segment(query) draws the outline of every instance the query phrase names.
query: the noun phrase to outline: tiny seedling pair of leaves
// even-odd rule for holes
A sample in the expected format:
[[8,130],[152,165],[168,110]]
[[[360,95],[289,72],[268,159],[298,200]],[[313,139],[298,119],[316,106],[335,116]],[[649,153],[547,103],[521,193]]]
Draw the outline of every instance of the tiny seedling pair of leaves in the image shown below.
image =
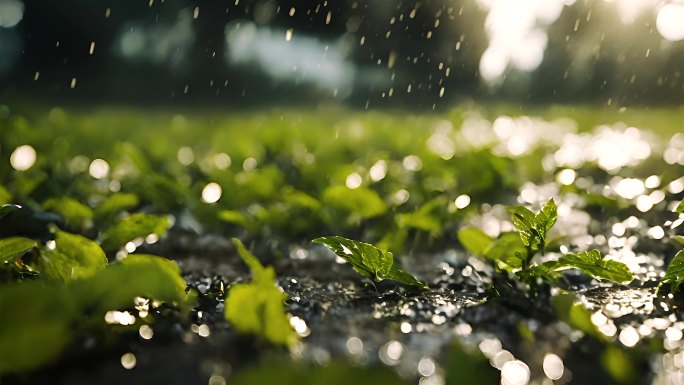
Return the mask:
[[684,281],[684,250],[680,250],[675,256],[670,263],[666,271],[665,275],[660,284],[661,286],[665,284],[670,284],[672,292],[675,292]]
[[426,284],[418,280],[410,274],[394,264],[393,254],[390,252],[386,252],[370,244],[349,239],[339,236],[324,237],[316,238],[311,242],[327,246],[337,255],[352,265],[353,269],[363,276],[371,279],[377,282],[384,280],[393,280],[404,284],[418,287],[424,290],[428,288]]
[[246,334],[251,334],[262,337],[273,344],[286,345],[291,345],[297,341],[297,337],[291,326],[284,307],[284,300],[288,297],[275,284],[276,273],[271,266],[265,268],[257,258],[246,249],[240,240],[234,238],[233,241],[242,260],[250,269],[252,273],[252,281],[248,283],[242,283],[233,285],[227,294],[225,312],[225,317],[238,332]]
[[540,277],[552,280],[556,280],[562,271],[573,268],[579,269],[584,273],[596,279],[603,279],[619,283],[626,283],[630,282],[634,279],[633,275],[629,269],[624,263],[603,258],[598,250],[594,249],[574,254],[572,253],[561,256],[558,260],[545,262],[534,266],[523,273],[533,277]]
[[542,208],[538,213],[534,213],[528,209],[522,206],[513,206],[508,208],[514,225],[518,231],[524,245],[534,251],[539,250],[543,255],[546,238],[546,234],[556,222],[557,218],[557,206],[552,198]]

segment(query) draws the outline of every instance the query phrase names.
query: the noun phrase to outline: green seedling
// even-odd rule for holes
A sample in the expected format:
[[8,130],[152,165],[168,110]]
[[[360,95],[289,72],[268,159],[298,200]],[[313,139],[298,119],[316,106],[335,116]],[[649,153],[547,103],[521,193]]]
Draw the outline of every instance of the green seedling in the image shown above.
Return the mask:
[[418,280],[412,275],[394,264],[394,258],[392,253],[384,251],[370,244],[348,239],[340,236],[318,237],[311,242],[324,245],[329,248],[337,255],[353,266],[353,269],[363,276],[370,279],[375,282],[379,282],[385,280],[391,280],[423,289],[428,289],[426,284]]
[[226,299],[225,317],[239,333],[256,335],[276,345],[291,345],[297,342],[298,337],[290,325],[289,319],[285,311],[284,302],[288,297],[275,285],[276,276],[273,267],[264,267],[256,257],[246,249],[239,239],[233,237],[233,241],[242,260],[250,269],[252,273],[252,281],[248,283],[242,283],[231,286]]
[[537,252],[543,255],[546,244],[547,233],[557,221],[557,207],[552,198],[537,214],[521,206],[514,206],[509,208],[514,225],[518,231],[501,234],[496,240],[479,229],[464,229],[458,232],[458,237],[462,245],[473,254],[492,260],[499,269],[515,274],[524,282],[533,283],[539,278],[553,283],[560,278],[562,272],[569,269],[577,269],[594,278],[608,280],[619,283],[625,283],[633,280],[633,275],[624,263],[603,258],[598,250],[590,250],[575,254],[571,253],[562,256],[556,260],[535,264],[532,261]]

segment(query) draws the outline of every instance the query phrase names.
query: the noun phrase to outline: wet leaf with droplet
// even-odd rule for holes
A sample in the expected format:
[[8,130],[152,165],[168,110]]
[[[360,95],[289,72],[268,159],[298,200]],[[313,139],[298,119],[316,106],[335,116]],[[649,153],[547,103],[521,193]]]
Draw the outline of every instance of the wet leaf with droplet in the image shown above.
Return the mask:
[[335,254],[349,263],[359,274],[372,279],[377,282],[387,279],[396,281],[405,284],[415,286],[426,289],[427,285],[419,281],[414,277],[400,268],[394,265],[393,253],[386,252],[370,244],[353,240],[338,236],[323,237],[317,238],[311,242],[324,245],[331,249]]

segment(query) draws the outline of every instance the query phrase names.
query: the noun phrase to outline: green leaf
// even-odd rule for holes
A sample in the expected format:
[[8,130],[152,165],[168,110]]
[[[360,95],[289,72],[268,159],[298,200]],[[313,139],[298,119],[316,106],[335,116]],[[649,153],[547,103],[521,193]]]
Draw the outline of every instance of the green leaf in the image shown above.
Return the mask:
[[295,207],[308,209],[312,212],[319,212],[322,208],[321,202],[320,202],[315,198],[303,192],[298,190],[291,186],[286,186],[283,190],[283,200],[288,204]]
[[480,256],[485,256],[486,251],[491,248],[494,243],[494,239],[481,230],[473,228],[467,228],[459,231],[458,234],[458,238],[461,244],[471,253]]
[[458,339],[455,339],[448,349],[444,365],[447,384],[495,384],[499,383],[500,373],[489,362],[479,349],[460,343]]
[[634,279],[633,275],[627,266],[623,263],[616,261],[603,259],[599,251],[594,249],[576,254],[567,254],[562,256],[556,261],[549,261],[531,268],[526,272],[529,276],[546,278],[550,280],[557,279],[561,271],[573,268],[579,269],[584,273],[592,277],[599,279],[605,279],[619,283],[625,283],[630,282]]
[[567,268],[575,268],[579,269],[586,274],[599,279],[605,279],[619,283],[625,283],[630,282],[634,279],[633,275],[629,269],[624,263],[616,261],[603,259],[599,251],[594,249],[576,254],[569,254],[559,257],[557,270]]
[[54,249],[42,248],[40,258],[38,264],[40,273],[52,280],[66,282],[76,279],[89,278],[107,266],[107,259],[104,252],[97,243],[82,236],[61,231],[57,231],[55,235],[55,245]]
[[74,280],[69,287],[72,294],[82,309],[94,309],[95,314],[104,315],[105,311],[132,307],[134,298],[141,297],[179,306],[183,310],[189,310],[195,299],[194,293],[186,291],[187,284],[180,275],[180,270],[177,264],[159,256],[140,254],[131,254],[119,262],[114,263],[87,279]]
[[535,216],[535,220],[540,229],[544,229],[544,234],[550,230],[557,221],[557,207],[552,197],[547,203],[547,204],[543,206],[541,211]]
[[350,189],[344,186],[330,186],[323,193],[322,199],[325,205],[356,214],[362,218],[372,218],[383,214],[387,211],[387,206],[378,193],[365,187],[359,187],[355,189]]
[[290,345],[298,339],[290,324],[284,308],[284,301],[288,296],[281,292],[272,284],[267,287],[257,283],[249,284],[235,284],[229,291],[226,301],[225,316],[232,326],[241,333],[262,336],[273,344]]
[[396,281],[404,284],[418,287],[422,289],[428,289],[428,286],[424,283],[415,278],[414,276],[400,268],[392,266],[385,279]]
[[101,234],[101,240],[102,248],[108,252],[113,252],[124,246],[128,242],[140,237],[145,237],[151,234],[155,234],[161,236],[165,234],[170,225],[169,220],[167,216],[150,214],[136,213],[122,219],[106,230]]
[[519,206],[513,206],[508,208],[514,225],[519,232],[523,244],[535,250],[544,250],[546,234],[550,230],[557,220],[557,207],[553,199],[550,199],[536,215],[525,207]]
[[218,219],[225,222],[233,224],[248,230],[253,230],[257,227],[256,222],[250,218],[245,214],[239,211],[233,210],[222,210],[218,212]]
[[507,232],[501,234],[489,248],[485,252],[485,257],[494,261],[500,269],[512,273],[517,271],[522,267],[523,261],[527,259],[527,250],[522,242],[521,238],[516,232]]
[[577,299],[574,295],[562,291],[557,295],[551,297],[551,305],[558,318],[577,329],[602,341],[607,341],[606,336],[598,330],[596,326],[591,320],[591,314]]
[[54,211],[60,215],[65,219],[68,226],[79,230],[87,227],[89,221],[92,220],[94,214],[91,208],[81,203],[74,199],[67,197],[63,197],[59,198],[53,198],[49,199],[43,203],[43,209]]
[[298,340],[290,324],[284,306],[284,301],[288,297],[275,284],[275,273],[272,267],[265,268],[254,255],[247,251],[241,241],[234,237],[233,241],[241,257],[251,270],[253,277],[251,283],[241,283],[232,286],[227,294],[225,312],[225,316],[232,326],[241,333],[261,336],[275,344],[290,345]]
[[101,205],[96,208],[94,212],[95,218],[99,221],[104,221],[112,219],[115,216],[122,211],[131,209],[135,207],[139,204],[139,199],[136,194],[128,193],[115,193],[107,198]]
[[520,206],[508,207],[514,225],[519,232],[521,240],[525,246],[532,246],[538,235],[538,233],[534,228],[534,214],[527,208]]
[[385,252],[370,244],[353,240],[338,236],[330,236],[315,239],[311,242],[324,245],[331,249],[334,253],[352,265],[352,266],[359,274],[372,279],[377,282],[387,279],[392,280],[426,289],[427,286],[405,271],[393,265],[393,254],[390,252]]
[[614,379],[616,383],[625,384],[637,384],[635,380],[639,375],[637,368],[638,366],[633,357],[626,352],[614,346],[608,345],[601,355],[600,360],[604,370]]
[[528,281],[533,278],[543,278],[549,281],[554,281],[558,279],[561,275],[558,261],[548,261],[541,264],[535,265],[529,268],[522,274],[523,280]]
[[672,292],[677,291],[679,287],[684,281],[684,250],[680,250],[675,256],[669,264],[664,277],[661,282],[661,285],[666,284],[670,284]]
[[396,220],[398,226],[400,230],[412,228],[428,232],[432,234],[439,234],[442,230],[442,220],[434,213],[447,204],[447,198],[440,196],[423,204],[416,211],[408,213],[398,214]]
[[0,287],[0,361],[0,375],[6,373],[17,373],[38,368],[57,359],[63,351],[70,343],[74,333],[72,322],[78,312],[65,287],[51,285],[47,286],[40,282],[28,282]]
[[258,258],[247,250],[239,239],[233,238],[232,240],[235,245],[238,252],[243,261],[250,269],[253,275],[253,282],[264,283],[268,285],[272,284],[275,279],[275,274],[272,268],[265,268],[258,259]]
[[347,262],[360,274],[371,279],[375,278],[375,273],[369,267],[364,264],[363,259],[359,251],[354,245],[358,242],[338,236],[332,236],[328,237],[323,237],[315,239],[311,242],[324,245],[331,249],[335,254],[342,258]]
[[675,243],[675,246],[684,247],[684,236],[680,235],[672,235],[674,236],[670,236],[670,240],[674,243]]
[[13,237],[0,240],[0,263],[11,262],[21,257],[25,253],[31,249],[37,246],[37,242],[27,238],[19,237]]
[[1,219],[8,214],[15,211],[20,209],[21,207],[22,206],[11,204],[5,204],[0,207],[0,219]]
[[684,198],[675,209],[675,212],[682,214],[684,214]]
[[140,297],[180,305],[182,310],[188,311],[194,300],[194,293],[189,294],[185,292],[186,285],[176,264],[161,257],[145,255],[130,255],[125,259],[99,271],[89,278],[73,280],[67,285],[35,281],[5,286],[0,286],[0,364],[0,373],[16,373],[38,368],[57,359],[75,336],[82,335],[83,330],[74,328],[83,325],[90,316],[95,324],[104,326],[103,317],[108,310],[133,308],[135,297]]

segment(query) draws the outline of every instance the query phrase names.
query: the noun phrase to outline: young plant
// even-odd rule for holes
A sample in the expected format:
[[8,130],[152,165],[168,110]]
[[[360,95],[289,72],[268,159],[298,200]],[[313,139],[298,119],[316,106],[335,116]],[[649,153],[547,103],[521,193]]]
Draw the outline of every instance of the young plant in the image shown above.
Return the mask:
[[514,225],[518,231],[521,239],[527,250],[526,256],[522,259],[523,267],[528,267],[535,252],[539,251],[543,256],[546,243],[546,237],[547,233],[557,221],[557,207],[554,200],[550,199],[541,209],[538,213],[534,213],[528,209],[522,206],[513,206],[508,208]]
[[556,281],[564,270],[575,268],[592,277],[622,283],[633,281],[633,276],[627,266],[621,262],[604,259],[598,250],[590,250],[575,254],[571,253],[566,254],[555,260],[537,264],[531,262],[538,251],[543,255],[546,245],[547,233],[557,221],[557,207],[552,198],[537,214],[521,206],[514,206],[509,208],[514,225],[519,232],[501,234],[498,239],[494,239],[479,229],[464,229],[458,232],[458,237],[461,243],[466,249],[474,254],[493,260],[499,269],[515,274],[524,282],[532,284],[539,278],[552,282]]
[[408,285],[415,286],[424,290],[428,288],[426,284],[418,280],[412,275],[395,265],[392,252],[386,252],[370,244],[348,239],[340,236],[318,237],[311,242],[324,245],[329,248],[337,255],[352,265],[353,269],[363,276],[370,279],[375,282],[379,282],[383,280],[393,280]]
[[276,285],[275,281],[276,277],[273,267],[264,267],[257,258],[247,250],[239,239],[233,237],[233,241],[242,260],[250,269],[252,273],[252,281],[248,283],[242,283],[233,285],[227,294],[225,312],[225,317],[239,333],[252,334],[264,338],[274,344],[291,345],[297,341],[297,336],[292,329],[284,307],[284,300],[288,297]]

